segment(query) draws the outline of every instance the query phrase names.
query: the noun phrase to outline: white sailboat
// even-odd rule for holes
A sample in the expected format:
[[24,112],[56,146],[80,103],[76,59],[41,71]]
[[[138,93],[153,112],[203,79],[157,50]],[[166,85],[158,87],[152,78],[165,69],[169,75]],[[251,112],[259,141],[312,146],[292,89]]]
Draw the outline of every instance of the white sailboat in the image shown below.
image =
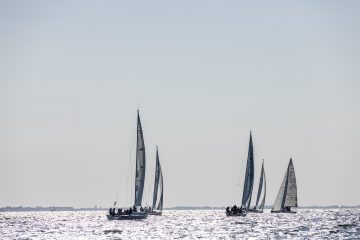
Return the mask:
[[290,161],[283,180],[279,191],[271,211],[273,213],[296,213],[296,211],[292,210],[291,211],[291,207],[296,207],[298,206],[297,199],[297,188],[295,172],[292,160],[290,157]]
[[[156,153],[156,162],[155,177],[154,188],[153,199],[152,208],[150,212],[149,211],[149,215],[160,215],[162,214],[163,202],[163,176],[161,167],[159,159],[158,148],[157,146]],[[158,192],[160,189],[160,197],[158,200]]]
[[241,207],[236,209],[235,206],[230,210],[229,207],[226,209],[226,215],[229,216],[246,216],[247,211],[250,209],[251,198],[253,189],[254,177],[254,153],[253,148],[252,135],[250,131],[250,137],[249,144],[247,161],[245,177],[243,190],[242,201]]
[[137,120],[137,135],[136,158],[135,182],[135,199],[134,206],[128,210],[124,212],[120,211],[120,212],[116,214],[115,211],[111,213],[111,208],[108,215],[107,213],[107,218],[110,220],[123,220],[142,219],[146,219],[148,214],[144,211],[141,211],[142,207],[141,206],[144,187],[145,177],[146,164],[145,151],[145,147],[143,133],[138,109]]
[[[257,197],[255,206],[251,209],[249,209],[250,212],[261,213],[262,213],[264,208],[266,195],[266,179],[264,167],[264,161],[263,159],[261,171],[259,184]],[[262,189],[264,189],[263,194],[262,200],[259,206],[258,206],[260,198],[262,193]]]

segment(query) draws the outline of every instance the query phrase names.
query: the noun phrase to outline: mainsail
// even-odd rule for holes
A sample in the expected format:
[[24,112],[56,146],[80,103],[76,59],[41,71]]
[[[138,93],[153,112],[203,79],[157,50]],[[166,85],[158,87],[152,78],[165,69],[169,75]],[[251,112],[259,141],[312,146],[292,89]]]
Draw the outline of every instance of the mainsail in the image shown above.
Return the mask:
[[163,176],[161,171],[160,176],[160,183],[161,193],[159,202],[157,208],[157,210],[161,210],[162,212],[163,206]]
[[244,183],[242,201],[242,206],[249,210],[250,206],[254,180],[254,160],[253,145],[251,131],[250,134],[249,147],[248,151],[247,164]]
[[260,205],[259,209],[263,210],[264,209],[266,194],[266,180],[265,169],[263,172],[264,189],[264,193],[262,201]]
[[145,175],[145,170],[146,166],[145,161],[145,148],[143,134],[139,113],[139,111],[138,110],[137,123],[137,137],[136,158],[136,166],[135,187],[135,206],[141,206],[144,187]]
[[260,179],[259,184],[257,197],[256,202],[256,204],[254,208],[256,209],[258,205],[261,196],[262,190],[263,186],[264,188],[264,192],[262,201],[259,207],[259,209],[263,210],[265,202],[266,192],[266,180],[264,168],[264,162],[263,160],[261,171]]
[[[152,208],[155,209],[155,206],[157,210],[162,210],[163,202],[163,179],[161,167],[159,159],[158,149],[157,147],[156,154],[156,162],[155,177],[154,188],[153,201]],[[160,198],[157,208],[156,206],[157,198],[159,189],[161,189]]]
[[291,158],[285,175],[276,199],[273,206],[272,211],[281,211],[287,207],[296,207],[298,206],[297,201],[297,189],[295,173],[293,163]]

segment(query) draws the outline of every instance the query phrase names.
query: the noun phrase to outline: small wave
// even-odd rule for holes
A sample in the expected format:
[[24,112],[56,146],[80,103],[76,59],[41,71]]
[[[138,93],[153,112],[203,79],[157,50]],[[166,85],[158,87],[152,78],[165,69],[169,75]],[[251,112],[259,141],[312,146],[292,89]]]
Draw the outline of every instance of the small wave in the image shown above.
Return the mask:
[[240,222],[236,221],[236,222],[233,223],[235,224],[248,224],[245,222]]
[[113,230],[104,230],[105,235],[106,234],[110,234],[110,233],[114,234],[118,234],[116,233],[120,234],[123,232],[120,230],[115,230],[117,229]]
[[352,223],[350,224],[339,224],[336,226],[347,229],[348,228],[356,227],[357,225]]

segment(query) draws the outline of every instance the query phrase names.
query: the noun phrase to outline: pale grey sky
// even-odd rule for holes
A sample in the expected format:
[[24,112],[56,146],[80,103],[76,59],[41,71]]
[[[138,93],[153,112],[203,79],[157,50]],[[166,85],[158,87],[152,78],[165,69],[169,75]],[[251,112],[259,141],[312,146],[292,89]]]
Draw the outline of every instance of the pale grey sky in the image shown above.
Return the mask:
[[0,1],[0,206],[13,205],[62,205],[80,207],[97,205],[106,207],[112,204],[118,194],[122,205],[130,204],[133,194],[134,145],[136,130],[136,108],[140,106],[147,153],[147,178],[144,202],[150,203],[155,160],[155,146],[159,144],[159,151],[164,177],[164,206],[168,207],[180,205],[195,206],[223,206],[240,202],[249,133],[253,131],[256,166],[255,193],[260,171],[261,159],[265,158],[268,191],[266,205],[273,205],[290,157],[293,157],[298,185],[299,205],[360,204],[360,123],[360,1],[259,1],[250,3],[234,1],[135,1]]

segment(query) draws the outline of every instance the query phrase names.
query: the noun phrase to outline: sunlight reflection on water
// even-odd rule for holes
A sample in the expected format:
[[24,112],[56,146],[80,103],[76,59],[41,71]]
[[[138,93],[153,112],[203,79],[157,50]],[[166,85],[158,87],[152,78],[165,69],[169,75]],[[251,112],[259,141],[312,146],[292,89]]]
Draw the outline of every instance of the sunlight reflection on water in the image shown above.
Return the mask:
[[360,238],[360,209],[300,209],[297,214],[271,214],[268,209],[264,214],[249,213],[246,217],[226,217],[225,212],[221,210],[165,210],[162,216],[149,216],[147,220],[133,221],[108,221],[105,216],[106,212],[24,212],[0,213],[0,235],[2,239],[196,239],[200,238],[207,239],[241,239],[245,238],[264,239],[318,239],[329,238],[333,239],[346,238],[351,239]]

